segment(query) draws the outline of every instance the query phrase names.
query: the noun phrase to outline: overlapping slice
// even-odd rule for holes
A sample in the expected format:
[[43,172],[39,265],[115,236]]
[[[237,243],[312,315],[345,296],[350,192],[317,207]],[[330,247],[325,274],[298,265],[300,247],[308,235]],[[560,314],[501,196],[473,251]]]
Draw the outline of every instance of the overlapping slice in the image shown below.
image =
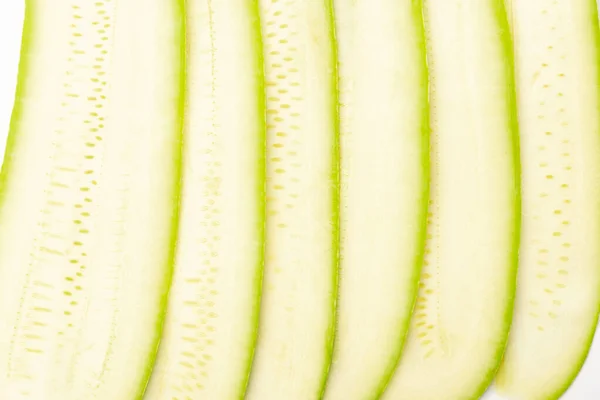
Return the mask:
[[379,397],[397,365],[410,318],[417,287],[424,246],[428,185],[428,92],[422,12],[419,2],[408,0],[336,0],[335,4],[336,32],[340,70],[341,138],[342,167],[340,292],[334,359],[324,399],[375,399]]
[[184,162],[181,214],[174,278],[172,283],[165,331],[146,399],[183,398],[224,400],[241,398],[245,391],[256,338],[264,242],[264,160],[265,136],[263,80],[258,9],[256,1],[236,0],[188,0],[186,4],[188,53],[187,62],[186,111],[184,138]]
[[502,0],[426,0],[425,5],[426,28],[428,35],[428,59],[431,87],[431,194],[426,252],[418,296],[405,349],[398,368],[383,398],[397,400],[452,400],[477,399],[491,381],[500,361],[509,329],[515,284],[519,210],[518,161],[510,41]]
[[183,70],[183,11],[178,1],[148,0],[58,1],[28,1],[18,91],[0,184],[0,398],[60,400],[102,399],[128,400],[141,397],[154,360],[171,269],[177,211]]
[[558,399],[575,378],[585,359],[596,327],[600,305],[600,245],[600,184],[600,145],[599,36],[596,5],[592,0],[574,0],[567,2],[544,0],[512,0],[511,7],[516,59],[523,173],[523,225],[521,245],[519,281],[514,322],[506,357],[497,379],[497,389],[512,399],[543,400]]
[[333,339],[338,256],[337,185],[337,77],[331,5],[328,0],[306,1],[302,0],[282,1],[260,0],[260,10],[263,36],[267,101],[267,232],[266,260],[258,342],[247,397],[251,400],[302,400],[318,398],[323,388],[330,362]]

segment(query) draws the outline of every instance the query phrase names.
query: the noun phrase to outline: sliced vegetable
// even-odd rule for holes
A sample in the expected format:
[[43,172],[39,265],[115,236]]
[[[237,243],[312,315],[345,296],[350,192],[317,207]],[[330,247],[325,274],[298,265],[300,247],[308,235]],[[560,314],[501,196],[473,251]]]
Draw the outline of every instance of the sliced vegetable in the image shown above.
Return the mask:
[[181,219],[176,257],[174,280],[172,284],[165,330],[153,376],[146,398],[160,400],[170,398],[240,399],[245,391],[256,338],[264,242],[264,183],[265,115],[258,6],[255,1],[237,0],[233,1],[187,0],[186,5],[188,54],[187,63],[186,118],[184,136],[184,161]]
[[183,11],[179,1],[149,0],[101,1],[28,1],[17,97],[5,159],[0,178],[0,380],[0,399],[117,399],[128,400],[141,397],[153,363],[159,339],[171,271],[177,214],[183,71]]
[[248,400],[302,400],[319,398],[323,389],[331,358],[337,290],[338,242],[338,206],[337,81],[332,12],[329,0],[278,2],[261,0],[259,4],[262,26],[267,94],[267,188],[266,259],[258,343],[247,396]]
[[342,185],[341,198],[341,263],[337,334],[334,349],[334,360],[327,385],[325,399],[378,399],[398,363],[415,298],[424,248],[428,185],[428,90],[421,4],[412,0],[337,0],[335,4],[336,28],[340,60]]
[[596,5],[593,0],[575,0],[568,2],[556,2],[537,0],[512,0],[511,5],[516,58],[523,172],[523,236],[521,241],[519,277],[515,316],[508,349],[495,386],[500,392],[516,399],[539,400],[558,399],[569,386],[581,368],[592,342],[600,308],[600,245],[600,186],[597,181],[600,174],[600,44]]
[[492,380],[500,362],[509,330],[514,292],[519,231],[519,192],[517,143],[510,38],[502,0],[425,0],[426,27],[428,34],[428,58],[431,86],[430,92],[432,140],[431,159],[431,194],[426,252],[417,301],[406,346],[399,366],[383,398],[398,400],[453,400],[478,399]]

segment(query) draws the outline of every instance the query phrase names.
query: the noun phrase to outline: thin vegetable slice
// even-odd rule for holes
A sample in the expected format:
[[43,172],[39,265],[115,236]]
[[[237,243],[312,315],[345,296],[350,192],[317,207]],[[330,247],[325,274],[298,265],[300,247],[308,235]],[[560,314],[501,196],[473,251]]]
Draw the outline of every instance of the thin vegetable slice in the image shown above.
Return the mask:
[[383,398],[398,400],[452,400],[477,399],[491,382],[500,362],[509,330],[514,295],[519,227],[519,193],[517,144],[510,39],[502,0],[426,0],[424,4],[428,39],[428,58],[431,86],[431,194],[426,252],[418,297],[405,349],[398,368]]
[[600,36],[595,2],[590,0],[574,0],[567,2],[536,0],[512,0],[511,4],[516,60],[523,172],[523,234],[521,242],[519,281],[514,322],[508,349],[496,383],[498,391],[515,399],[539,400],[558,399],[567,389],[581,368],[591,344],[600,309],[600,245],[600,186],[597,181],[600,174]]
[[260,0],[260,8],[263,38],[267,95],[267,190],[266,259],[258,343],[247,398],[251,400],[303,400],[320,398],[330,362],[333,336],[338,262],[337,125],[336,64],[331,3],[327,0],[307,1],[282,1]]
[[398,363],[414,303],[424,248],[428,185],[428,96],[427,73],[421,4],[412,0],[336,0],[335,4],[336,26],[340,65],[341,143],[342,165],[340,295],[338,305],[338,320],[333,362],[324,399],[375,399],[379,397]]
[[165,330],[153,376],[146,399],[180,398],[240,399],[245,391],[256,337],[264,242],[264,177],[265,117],[258,7],[256,1],[236,0],[187,0],[186,8],[188,52],[187,63],[186,114],[184,136],[184,161],[181,219],[177,248],[174,279],[172,283]]
[[169,279],[171,274],[177,212],[183,70],[183,13],[179,1],[150,0],[44,1],[28,0],[17,97],[0,182],[0,388],[0,398],[62,400],[101,399],[140,399],[153,363],[160,333]]

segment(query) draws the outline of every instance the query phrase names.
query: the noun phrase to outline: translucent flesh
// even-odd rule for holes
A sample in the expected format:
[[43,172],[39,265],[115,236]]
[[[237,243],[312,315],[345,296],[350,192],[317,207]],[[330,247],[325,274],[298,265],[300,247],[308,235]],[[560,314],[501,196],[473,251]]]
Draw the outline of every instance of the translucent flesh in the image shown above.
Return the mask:
[[341,245],[340,290],[334,358],[325,393],[325,399],[363,400],[379,398],[399,359],[415,298],[424,245],[428,184],[428,90],[421,4],[410,0],[335,0],[336,32],[340,70],[341,138]]
[[152,366],[160,332],[169,278],[177,214],[178,165],[180,142],[183,25],[178,1],[41,1],[29,0],[27,6],[18,90],[0,184],[0,387],[0,399],[78,400],[83,399],[128,399],[140,398]]
[[328,0],[307,1],[303,0],[280,1],[260,0],[260,6],[264,51],[267,103],[267,189],[266,258],[258,342],[247,395],[249,400],[301,400],[318,398],[322,392],[331,357],[337,281],[338,234],[337,207],[337,105],[336,86],[337,80],[333,33],[332,9]]
[[521,148],[523,171],[523,220],[518,287],[514,322],[506,355],[496,383],[497,389],[512,399],[541,400],[558,399],[569,386],[581,368],[591,344],[600,306],[600,184],[600,143],[599,38],[596,4],[590,0],[555,1],[547,0],[512,0],[511,7],[516,59],[518,99],[521,130]]
[[501,0],[426,0],[425,11],[430,79],[431,130],[431,187],[426,250],[418,296],[405,348],[398,368],[383,397],[392,400],[459,400],[479,398],[492,379],[501,359],[509,329],[515,283],[519,212],[518,167],[511,55],[506,18]]
[[187,60],[186,112],[184,136],[184,163],[181,214],[174,277],[171,290],[165,330],[153,376],[145,399],[198,398],[221,400],[242,398],[246,387],[256,335],[264,241],[264,132],[265,128],[260,37],[257,2],[244,0],[187,0],[186,5],[188,55]]

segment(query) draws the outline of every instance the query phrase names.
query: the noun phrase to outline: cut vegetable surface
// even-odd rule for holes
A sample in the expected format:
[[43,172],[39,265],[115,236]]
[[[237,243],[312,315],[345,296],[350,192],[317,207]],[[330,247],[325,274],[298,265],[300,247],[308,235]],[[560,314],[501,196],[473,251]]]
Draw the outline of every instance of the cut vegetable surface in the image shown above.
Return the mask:
[[56,400],[104,399],[129,400],[141,397],[153,363],[160,333],[171,271],[176,226],[183,80],[183,11],[178,1],[152,0],[43,1],[30,0],[27,5],[18,91],[0,184],[0,399],[27,399]]
[[267,103],[267,246],[258,342],[247,397],[251,400],[303,400],[320,398],[330,362],[333,339],[338,257],[337,184],[337,78],[333,34],[332,8],[328,0],[307,1],[303,0],[282,1],[260,0],[260,10],[264,45]]
[[336,0],[335,9],[340,71],[340,93],[342,137],[341,246],[340,290],[334,359],[325,394],[325,399],[375,399],[380,396],[398,361],[409,322],[417,287],[424,246],[428,185],[428,90],[421,4],[412,0]]
[[567,2],[544,0],[514,0],[510,2],[515,46],[523,173],[523,220],[519,280],[514,321],[507,353],[497,380],[497,389],[511,399],[526,400],[558,399],[569,386],[581,368],[591,343],[598,317],[600,297],[600,187],[597,180],[600,175],[600,45],[596,6],[593,0],[574,0]]
[[507,22],[502,0],[426,0],[424,11],[428,41],[428,61],[431,85],[431,195],[425,258],[417,300],[405,349],[398,368],[383,397],[392,400],[459,400],[479,398],[492,379],[502,356],[510,324],[515,282],[518,238],[519,198],[517,142],[510,41]]
[[256,337],[263,256],[264,208],[264,144],[265,117],[258,7],[256,1],[238,0],[187,0],[186,5],[187,35],[188,43],[183,185],[179,233],[174,278],[171,289],[165,331],[146,399],[196,398],[221,400],[242,398],[245,391]]

